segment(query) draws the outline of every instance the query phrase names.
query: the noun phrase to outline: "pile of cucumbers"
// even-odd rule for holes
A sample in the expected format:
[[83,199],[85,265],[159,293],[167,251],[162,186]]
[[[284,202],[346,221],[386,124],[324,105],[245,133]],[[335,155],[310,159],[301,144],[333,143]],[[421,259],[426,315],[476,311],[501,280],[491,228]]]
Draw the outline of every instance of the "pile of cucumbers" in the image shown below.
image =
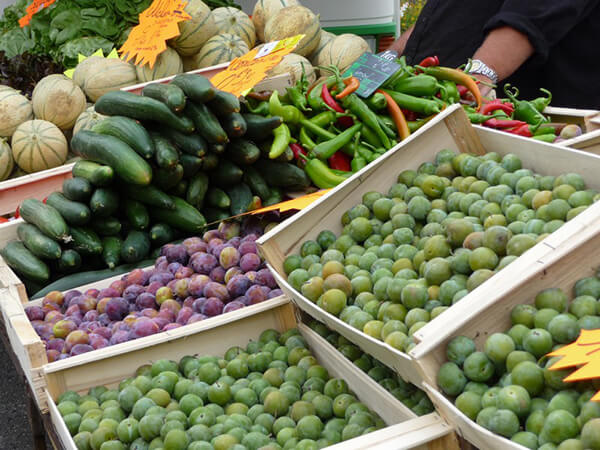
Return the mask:
[[64,181],[62,191],[50,194],[43,202],[33,199],[23,200],[19,212],[26,223],[18,226],[19,241],[9,242],[0,253],[10,267],[26,281],[30,295],[47,284],[66,275],[92,270],[113,269],[124,263],[129,268],[150,258],[152,250],[187,235],[196,235],[209,225],[260,207],[281,202],[284,191],[299,191],[309,186],[310,182],[303,170],[288,162],[268,160],[268,151],[273,140],[273,130],[282,123],[281,118],[242,113],[240,101],[235,95],[215,89],[208,79],[198,75],[180,74],[168,84],[153,83],[145,87],[140,95],[119,91],[107,93],[95,104],[96,111],[108,117],[88,130],[78,131],[71,140],[71,150],[82,158],[75,164],[71,178]]

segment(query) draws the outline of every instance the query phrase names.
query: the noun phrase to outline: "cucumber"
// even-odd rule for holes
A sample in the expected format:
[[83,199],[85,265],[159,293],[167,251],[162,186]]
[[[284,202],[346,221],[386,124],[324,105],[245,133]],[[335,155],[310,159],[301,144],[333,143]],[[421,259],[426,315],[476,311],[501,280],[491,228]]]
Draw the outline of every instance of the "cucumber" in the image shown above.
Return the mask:
[[105,218],[94,218],[94,219],[91,225],[92,229],[101,236],[114,236],[118,235],[121,231],[122,225],[120,221],[114,217],[109,217]]
[[256,114],[243,114],[243,117],[246,123],[246,128],[247,128],[245,136],[250,139],[257,141],[262,141],[272,137],[272,131],[283,123],[281,117],[278,116],[266,117]]
[[148,228],[150,221],[149,214],[146,208],[142,203],[132,199],[126,198],[123,205],[126,217],[130,225],[136,230],[143,230]]
[[161,133],[167,138],[183,153],[198,157],[201,157],[205,155],[208,147],[207,142],[198,134],[193,134],[187,135],[167,127],[161,127]]
[[133,185],[124,185],[123,188],[125,195],[146,205],[166,209],[175,209],[175,205],[170,196],[152,185],[144,187]]
[[202,207],[206,193],[208,189],[209,184],[209,180],[206,174],[202,172],[198,172],[195,176],[191,178],[189,183],[186,195],[186,201],[193,206],[199,209]]
[[183,168],[183,178],[189,178],[196,174],[202,168],[203,164],[203,159],[187,154],[181,154],[180,157],[180,161],[179,161]]
[[243,139],[237,139],[230,142],[227,148],[227,157],[236,164],[241,165],[250,165],[255,163],[261,156],[261,151],[253,142]]
[[219,161],[219,156],[215,153],[208,153],[203,159],[203,170],[206,171],[211,171],[215,169],[218,165]]
[[253,197],[250,188],[244,183],[239,183],[229,187],[227,190],[228,195],[231,200],[230,211],[233,216],[235,216],[247,212],[249,207],[252,202]]
[[283,195],[282,190],[276,187],[271,187],[271,191],[269,197],[265,199],[263,199],[263,206],[269,206],[274,205],[283,201]]
[[102,252],[102,244],[99,237],[92,229],[83,227],[71,227],[71,234],[73,239],[70,244],[72,248],[82,255],[100,255]]
[[171,127],[185,133],[192,133],[194,130],[193,122],[188,118],[184,116],[179,116],[172,112],[170,108],[160,101],[152,98],[137,95],[130,92],[120,91],[112,91],[103,95],[95,104],[95,110],[101,114],[112,116],[118,115],[127,117],[138,120],[145,120],[156,121]]
[[210,174],[211,180],[215,185],[222,187],[226,187],[240,182],[243,176],[243,172],[238,166],[227,160],[221,159],[216,169]]
[[102,241],[102,245],[103,249],[102,254],[102,258],[108,267],[112,269],[118,265],[120,261],[121,257],[121,252],[123,241],[118,237],[110,236],[112,237],[105,237]]
[[182,89],[171,83],[165,84],[157,83],[153,83],[144,87],[142,91],[142,95],[148,97],[158,100],[164,103],[174,112],[181,112],[185,106],[186,98]]
[[209,144],[209,151],[215,154],[221,154],[225,152],[227,148],[227,144]]
[[58,259],[61,255],[61,248],[58,243],[41,232],[36,226],[22,222],[17,228],[17,236],[31,253],[37,257],[45,259]]
[[189,183],[188,180],[183,179],[170,191],[170,195],[171,194],[178,197],[184,198],[186,195]]
[[238,112],[233,112],[220,116],[219,119],[222,127],[228,135],[230,139],[241,137],[245,134],[247,130],[247,126],[243,116]]
[[47,205],[36,199],[26,199],[21,204],[19,208],[20,216],[27,222],[36,226],[46,235],[58,242],[62,241],[67,242],[70,240],[69,229],[64,219],[56,209],[49,205]]
[[310,186],[311,181],[303,170],[292,164],[284,162],[272,161],[261,159],[255,163],[255,166],[268,184],[269,185],[294,190],[301,190]]
[[106,188],[97,188],[94,192],[90,200],[90,208],[94,217],[105,218],[114,214],[117,210],[119,206],[119,194],[114,190]]
[[228,92],[218,90],[215,95],[213,99],[207,104],[215,114],[220,116],[240,112],[241,106],[238,97]]
[[124,142],[128,145],[141,156],[146,159],[152,158],[154,151],[154,145],[149,134],[143,126],[138,122],[128,117],[120,116],[112,116],[103,120],[92,127],[92,131],[100,134],[109,135],[117,138]]
[[48,266],[25,247],[22,242],[16,241],[10,241],[4,248],[0,250],[0,255],[13,270],[19,274],[34,281],[41,282],[46,282],[50,276],[50,271]]
[[86,179],[95,186],[107,186],[111,184],[114,178],[114,172],[113,168],[107,165],[102,165],[92,161],[84,160],[78,160],[75,164],[72,170],[73,177],[80,177]]
[[87,205],[80,202],[69,200],[61,192],[54,192],[48,196],[45,203],[55,208],[62,216],[69,225],[85,225],[91,218],[91,212]]
[[208,205],[216,208],[225,209],[230,207],[231,201],[228,195],[222,190],[216,187],[210,187],[207,192],[206,197],[206,201]]
[[150,240],[148,234],[137,230],[134,230],[129,232],[126,238],[121,245],[121,253],[120,253],[122,260],[128,263],[132,263],[140,261],[147,257],[150,252]]
[[208,207],[203,210],[206,216],[207,222],[210,224],[217,223],[229,218],[231,215],[228,210],[223,210],[215,208]]
[[81,268],[82,263],[82,259],[78,252],[72,249],[65,249],[62,253],[57,265],[58,270],[63,273],[71,273]]
[[244,173],[243,180],[251,189],[252,193],[260,197],[263,201],[270,197],[271,193],[268,185],[264,179],[258,171],[252,166],[244,167]]
[[185,112],[191,119],[194,123],[199,134],[203,137],[210,143],[228,143],[228,138],[227,134],[222,128],[217,118],[207,106],[203,104],[196,104],[192,102],[188,102],[186,106]]
[[157,133],[153,133],[152,137],[155,147],[155,161],[159,167],[168,169],[173,168],[177,165],[179,158],[178,152],[171,142]]
[[49,292],[56,290],[61,291],[65,291],[73,289],[77,287],[99,281],[129,272],[137,268],[150,266],[154,263],[154,259],[146,259],[133,264],[126,264],[118,266],[115,269],[97,270],[76,273],[62,278],[48,285],[40,291],[36,292],[32,299],[42,298]]
[[202,231],[206,224],[206,222],[202,214],[193,206],[181,198],[175,197],[171,197],[175,205],[175,210],[171,210],[158,208],[154,208],[150,210],[150,214],[153,219],[159,222],[165,223],[179,230],[191,233],[196,233]]
[[178,235],[177,231],[169,225],[162,223],[158,223],[153,226],[150,230],[149,234],[150,240],[154,247],[159,247],[163,245],[176,239]]
[[93,192],[93,187],[91,183],[86,178],[78,177],[64,179],[62,187],[62,191],[65,197],[72,201],[87,202],[91,196]]
[[167,169],[159,168],[154,171],[154,175],[153,184],[165,191],[169,191],[181,181],[184,175],[184,170],[182,164],[178,164],[173,168]]
[[121,179],[131,184],[146,185],[150,183],[152,176],[152,170],[149,164],[129,146],[119,139],[112,136],[103,135],[87,130],[82,130],[75,134],[71,141],[71,148],[73,152],[87,159],[109,165]]
[[175,76],[170,83],[181,88],[187,97],[196,102],[203,103],[212,100],[216,96],[217,91],[208,79],[200,75],[188,74],[180,74]]

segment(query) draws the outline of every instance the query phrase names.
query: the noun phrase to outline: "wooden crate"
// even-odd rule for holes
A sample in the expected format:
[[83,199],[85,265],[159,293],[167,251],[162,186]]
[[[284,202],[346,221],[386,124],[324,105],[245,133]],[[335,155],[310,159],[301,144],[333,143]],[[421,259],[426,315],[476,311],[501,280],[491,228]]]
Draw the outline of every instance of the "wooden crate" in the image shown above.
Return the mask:
[[47,394],[51,419],[65,449],[75,449],[74,444],[61,418],[54,401],[65,390],[69,389],[84,393],[91,387],[98,385],[114,387],[123,379],[132,375],[138,366],[163,358],[178,360],[186,354],[206,354],[221,355],[229,348],[236,345],[245,345],[248,340],[257,338],[264,329],[273,328],[281,332],[294,327],[299,329],[316,358],[333,376],[344,378],[360,400],[381,416],[389,427],[367,435],[335,445],[330,449],[358,449],[367,448],[390,449],[416,448],[427,449],[458,449],[453,429],[436,414],[431,414],[418,418],[404,408],[402,404],[363,373],[308,327],[298,322],[292,304],[286,299],[280,299],[279,303],[254,314],[235,321],[227,320],[222,316],[201,333],[180,335],[168,341],[146,346],[126,355],[116,352],[105,358],[85,361],[63,360],[60,365],[46,366],[43,371],[47,382]]
[[[416,133],[323,197],[258,240],[258,244],[281,289],[294,300],[301,309],[352,341],[368,353],[395,370],[405,379],[419,386],[422,380],[421,369],[415,365],[412,357],[349,326],[336,317],[327,313],[296,291],[287,283],[282,264],[286,256],[298,252],[303,241],[315,238],[321,230],[328,229],[339,235],[342,227],[339,219],[345,211],[359,202],[363,193],[373,190],[386,192],[395,181],[398,173],[405,169],[417,169],[421,163],[433,160],[436,153],[444,147],[462,152],[483,153],[484,149],[502,154],[515,153],[522,159],[523,166],[541,174],[556,175],[566,172],[579,172],[592,188],[600,188],[600,180],[597,175],[600,165],[600,160],[597,156],[493,130],[472,127],[460,106],[456,105],[447,109]],[[510,267],[514,277],[524,276],[531,270],[530,266],[565,240],[585,227],[584,221],[580,218],[575,218],[512,263]],[[448,311],[417,332],[415,339],[420,340],[421,330],[439,323],[451,329],[456,325],[446,320]],[[484,286],[493,283],[497,275],[469,294],[479,298],[479,308],[485,308],[488,299],[477,295]],[[600,213],[600,205],[595,205],[586,216]]]
[[[511,326],[510,313],[513,307],[519,304],[533,304],[536,294],[546,288],[560,288],[572,299],[572,289],[576,281],[585,277],[594,276],[600,265],[600,220],[596,219],[578,234],[557,247],[555,251],[542,257],[536,262],[527,276],[523,277],[506,289],[491,290],[486,293],[490,296],[486,309],[473,315],[472,311],[476,298],[460,300],[452,314],[467,314],[471,317],[458,328],[454,327],[451,333],[441,335],[435,344],[424,353],[415,348],[415,352],[411,352],[424,372],[427,381],[423,386],[438,410],[448,421],[456,426],[462,436],[478,447],[499,450],[524,448],[500,436],[494,434],[473,422],[456,408],[451,400],[447,399],[437,387],[436,375],[441,365],[447,361],[445,353],[447,343],[455,336],[463,335],[475,340],[478,349],[482,349],[488,336],[496,332],[504,332]],[[436,331],[432,329],[430,335],[434,335]]]
[[600,113],[596,110],[589,110],[555,107],[547,107],[543,113],[549,116],[552,122],[564,122],[578,125],[582,128],[583,132],[581,136],[561,142],[557,145],[576,149],[596,154],[600,154]]

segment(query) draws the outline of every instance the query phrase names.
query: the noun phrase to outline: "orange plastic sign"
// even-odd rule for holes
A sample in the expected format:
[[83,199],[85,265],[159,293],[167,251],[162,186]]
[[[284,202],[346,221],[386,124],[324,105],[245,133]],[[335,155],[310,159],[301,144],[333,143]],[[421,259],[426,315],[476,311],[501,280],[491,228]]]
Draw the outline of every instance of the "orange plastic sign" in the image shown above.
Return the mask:
[[139,16],[139,24],[132,29],[127,40],[119,50],[124,59],[128,61],[135,57],[135,64],[140,65],[149,64],[152,69],[159,54],[163,52],[166,48],[166,40],[176,37],[180,34],[178,23],[182,21],[189,20],[191,17],[183,10],[188,1],[174,0],[154,0],[152,4],[144,11]]
[[320,190],[313,193],[309,194],[290,200],[286,201],[266,207],[251,211],[250,214],[260,214],[265,213],[271,211],[279,210],[281,212],[292,210],[301,210],[305,208],[317,200],[322,196],[329,192],[330,188],[325,190]]
[[26,15],[19,19],[19,24],[21,28],[27,26],[30,22],[34,14],[38,13],[42,9],[47,7],[57,0],[34,0],[26,9]]
[[[581,334],[575,342],[548,354],[548,356],[562,356],[562,358],[551,366],[549,370],[557,370],[575,366],[581,366],[562,381],[571,382],[591,379],[600,377],[600,330],[581,330]],[[600,391],[591,400],[596,401],[600,401]]]
[[254,49],[244,55],[233,60],[226,69],[213,77],[211,81],[216,88],[233,94],[238,96],[244,94],[265,78],[267,72],[278,64],[282,58],[293,50],[304,35],[298,35],[283,40],[265,44],[262,49]]

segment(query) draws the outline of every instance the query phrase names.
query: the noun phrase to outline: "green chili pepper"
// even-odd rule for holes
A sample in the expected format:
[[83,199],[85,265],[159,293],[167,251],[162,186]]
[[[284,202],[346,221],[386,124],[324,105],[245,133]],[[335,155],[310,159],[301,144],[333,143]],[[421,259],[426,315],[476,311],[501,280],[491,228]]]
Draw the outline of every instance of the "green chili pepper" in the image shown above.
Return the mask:
[[316,186],[322,189],[332,188],[345,181],[352,174],[349,172],[345,175],[340,175],[336,174],[329,169],[325,163],[318,159],[314,158],[315,159],[309,159],[304,169],[306,173]]
[[361,120],[366,127],[372,129],[386,148],[390,148],[391,143],[389,138],[381,127],[377,119],[377,115],[355,94],[350,94],[342,100],[343,105]]
[[432,115],[440,112],[440,108],[436,102],[432,100],[417,97],[390,90],[384,90],[390,95],[400,108],[426,115]]
[[269,113],[274,116],[278,116],[282,117],[283,121],[287,123],[296,123],[305,118],[303,114],[299,109],[294,106],[290,105],[282,105],[277,91],[274,91],[269,100]]
[[408,126],[411,133],[413,133],[423,126],[426,122],[423,120],[418,120],[414,121],[407,121]]
[[441,96],[444,101],[448,103],[452,104],[456,103],[460,101],[460,95],[457,88],[456,84],[452,81],[448,80],[441,80],[439,84],[441,88]]
[[505,113],[501,114],[494,113],[493,115],[487,115],[476,113],[467,113],[467,115],[469,119],[472,124],[481,124],[486,121],[490,119],[503,117],[506,115]]
[[313,149],[312,153],[319,159],[329,159],[335,152],[351,142],[355,134],[361,130],[363,124],[359,123],[347,129],[332,139],[319,144]]
[[321,127],[323,127],[335,122],[336,118],[335,112],[331,111],[324,111],[309,119],[312,123]]
[[274,139],[269,152],[269,159],[275,159],[284,153],[288,147],[291,139],[291,134],[288,126],[284,123],[273,130]]
[[265,116],[269,115],[269,103],[266,101],[261,101],[255,106],[257,107],[252,107],[251,103],[247,101],[247,108],[251,113],[261,115],[261,116]]
[[314,142],[308,134],[305,127],[301,127],[300,130],[299,134],[299,138],[300,142],[304,148],[308,150],[312,150],[317,144]]
[[543,142],[552,143],[554,142],[556,138],[556,134],[538,134],[533,136],[532,135],[532,139],[538,140]]
[[388,116],[384,115],[378,115],[378,120],[379,122],[384,124],[393,131],[394,131],[394,138],[396,135],[396,125],[392,119]]
[[431,100],[437,104],[440,110],[444,109],[447,105],[447,102],[441,99],[434,96],[430,98],[432,99]]
[[440,89],[440,87],[436,78],[432,76],[423,74],[420,74],[413,77],[403,79],[395,83],[392,88],[395,91],[419,97],[427,97],[435,95]]
[[538,110],[541,114],[545,108],[549,105],[552,99],[552,94],[549,90],[541,88],[540,91],[547,94],[547,97],[539,97],[535,99],[530,101],[530,103],[536,108],[537,112]]
[[379,124],[383,130],[390,139],[394,139],[397,135],[396,131],[392,128],[384,121],[380,115],[377,115],[377,120]]
[[368,127],[364,127],[361,134],[363,141],[373,146],[374,147],[380,147],[383,145],[382,144],[380,140],[373,130]]
[[316,84],[307,95],[307,100],[310,107],[314,110],[322,110],[327,108],[321,96],[322,88],[323,84],[327,84],[328,88],[334,85],[337,81],[335,76],[330,76]]
[[511,91],[511,84],[505,84],[504,91],[507,96],[515,106],[515,109],[513,115],[514,119],[521,120],[533,125],[549,122],[549,119],[542,114],[531,102],[518,100],[519,91],[516,87]]
[[287,89],[287,93],[288,97],[293,105],[297,108],[302,111],[308,111],[307,102],[306,97],[302,93],[298,87],[292,87]]
[[372,109],[375,110],[381,110],[386,108],[387,106],[387,101],[384,95],[376,92],[371,96],[367,98],[364,100],[367,105]]
[[535,130],[534,135],[539,136],[537,135],[552,134],[556,134],[555,128],[551,127],[539,127]]
[[315,124],[309,120],[304,120],[300,121],[300,125],[305,128],[305,130],[309,132],[318,137],[328,140],[335,138],[335,134]]
[[351,164],[352,172],[357,172],[359,171],[367,165],[367,163],[366,159],[358,155],[357,155],[352,159]]

